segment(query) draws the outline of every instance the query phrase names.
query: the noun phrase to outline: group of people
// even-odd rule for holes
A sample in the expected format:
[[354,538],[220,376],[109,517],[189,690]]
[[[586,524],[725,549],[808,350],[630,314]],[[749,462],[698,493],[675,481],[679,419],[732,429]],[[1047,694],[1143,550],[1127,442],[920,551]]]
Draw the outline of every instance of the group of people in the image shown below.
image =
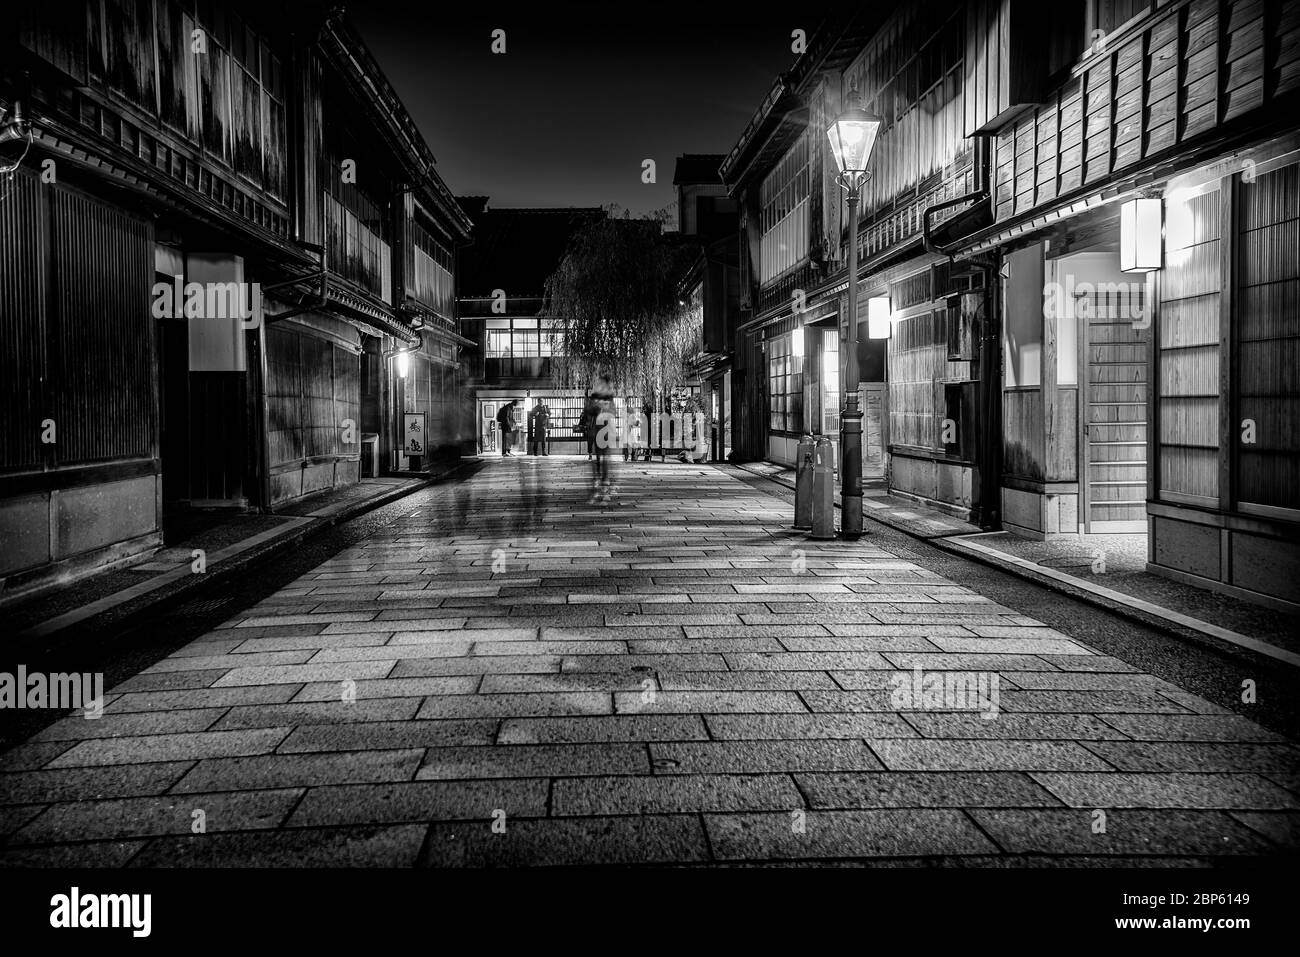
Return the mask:
[[[544,401],[539,401],[527,414],[527,451],[529,455],[549,456],[551,411]],[[517,400],[511,400],[503,405],[497,414],[496,419],[501,440],[502,456],[510,456],[514,454],[512,450],[517,441],[519,427],[517,417]]]
[[[574,431],[585,440],[588,460],[592,466],[592,491],[589,504],[607,502],[617,493],[609,456],[615,448],[621,449],[625,461],[644,454],[649,461],[649,436],[642,436],[642,420],[648,422],[653,411],[648,404],[644,409],[644,416],[631,416],[626,425],[626,431],[621,431],[613,384],[608,374],[600,374],[595,377],[584,401],[584,407]],[[543,400],[527,412],[528,434],[528,455],[549,455],[551,412]],[[503,456],[511,456],[518,437],[517,399],[503,404],[497,415]],[[683,462],[696,461],[696,453],[684,447],[679,457]]]

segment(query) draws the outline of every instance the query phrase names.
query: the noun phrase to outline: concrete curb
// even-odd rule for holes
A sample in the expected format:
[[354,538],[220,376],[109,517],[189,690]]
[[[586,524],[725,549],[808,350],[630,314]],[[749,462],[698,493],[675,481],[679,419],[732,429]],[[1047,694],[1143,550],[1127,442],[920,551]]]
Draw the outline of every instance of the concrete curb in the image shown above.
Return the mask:
[[[1081,601],[1180,639],[1195,641],[1219,651],[1235,654],[1247,651],[1292,667],[1300,667],[1300,656],[1260,640],[1207,623],[1112,589],[1103,589],[1106,594],[1030,567],[1031,563],[1001,556],[989,548],[974,548],[962,540],[971,533],[923,534],[903,523],[874,512],[863,517],[922,541],[928,542],[944,552],[972,560]],[[793,483],[737,464],[747,473],[793,490]],[[834,507],[841,508],[837,500]]]
[[56,616],[31,626],[15,636],[10,650],[20,650],[42,641],[49,641],[76,627],[100,627],[127,622],[149,611],[201,596],[206,590],[251,566],[294,548],[319,533],[365,513],[383,507],[444,480],[470,465],[472,460],[460,462],[437,476],[428,478],[413,486],[396,488],[342,507],[327,516],[285,516],[309,519],[261,543],[215,563],[203,575],[187,575],[98,612],[64,624],[53,624],[72,612]]

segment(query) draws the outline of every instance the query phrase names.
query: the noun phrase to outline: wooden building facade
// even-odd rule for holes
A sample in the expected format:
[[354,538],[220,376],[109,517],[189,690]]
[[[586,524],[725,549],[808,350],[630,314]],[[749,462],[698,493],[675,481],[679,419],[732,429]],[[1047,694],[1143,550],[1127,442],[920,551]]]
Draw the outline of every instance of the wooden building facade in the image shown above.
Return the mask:
[[[342,16],[320,3],[289,11],[241,2],[55,0],[23,9],[0,68],[0,116],[18,135],[21,160],[0,215],[0,312],[6,333],[0,380],[13,415],[0,428],[0,574],[6,594],[22,593],[148,552],[162,543],[169,518],[194,508],[275,508],[298,497],[358,481],[368,449],[378,445],[380,471],[400,467],[400,410],[455,404],[459,340],[454,324],[454,249],[468,238],[469,223],[433,169],[433,157],[364,45]],[[401,388],[393,355],[413,348],[416,386]],[[432,420],[451,433],[455,417],[440,411]]]
[[[1300,282],[1299,233],[1300,4],[1289,0],[1068,0],[1048,6],[1020,0],[931,0],[881,15],[852,6],[835,9],[773,89],[723,165],[724,179],[742,204],[741,261],[747,291],[736,355],[739,382],[735,445],[749,456],[788,462],[799,431],[831,431],[832,330],[844,322],[844,205],[822,142],[850,87],[884,120],[861,207],[859,299],[887,298],[891,329],[883,362],[862,351],[867,450],[871,449],[872,388],[883,391],[883,447],[890,487],[1026,536],[1146,534],[1151,571],[1289,609],[1300,605]],[[1158,261],[1142,270],[1123,258],[1127,218],[1141,200],[1159,200]],[[788,172],[806,156],[807,183]]]

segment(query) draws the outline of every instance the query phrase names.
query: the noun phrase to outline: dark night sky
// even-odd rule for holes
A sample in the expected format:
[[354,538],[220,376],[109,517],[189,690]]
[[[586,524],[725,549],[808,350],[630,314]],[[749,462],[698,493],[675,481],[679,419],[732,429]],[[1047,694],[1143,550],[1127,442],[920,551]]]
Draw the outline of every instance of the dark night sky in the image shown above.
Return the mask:
[[[594,206],[616,203],[639,214],[671,203],[674,158],[681,153],[726,153],[735,143],[777,75],[794,62],[790,32],[798,27],[811,34],[822,16],[816,3],[801,20],[796,13],[763,18],[737,4],[675,3],[534,4],[516,12],[501,4],[432,2],[417,8],[375,1],[348,4],[348,13],[426,138],[436,158],[438,171],[455,194],[488,194],[492,206]],[[507,31],[507,53],[491,54],[491,32],[498,27]],[[657,184],[641,184],[641,163],[648,157],[657,162]]]

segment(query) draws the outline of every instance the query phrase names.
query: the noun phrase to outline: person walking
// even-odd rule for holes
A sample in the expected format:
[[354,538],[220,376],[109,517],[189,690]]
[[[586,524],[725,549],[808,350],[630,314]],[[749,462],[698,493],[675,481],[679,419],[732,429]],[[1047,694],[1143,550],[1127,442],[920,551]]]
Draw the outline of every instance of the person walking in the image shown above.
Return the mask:
[[592,461],[595,450],[595,441],[596,431],[595,420],[600,411],[589,390],[584,397],[584,408],[579,420],[578,427],[586,443],[588,461]]
[[538,454],[549,457],[549,437],[550,411],[544,400],[541,400],[535,410],[535,441]]
[[533,456],[537,455],[535,426],[536,424],[537,406],[535,405],[527,410],[526,419],[527,423],[526,436],[526,448],[528,456]]
[[502,406],[497,415],[497,420],[501,437],[502,456],[512,456],[511,448],[513,444],[517,427],[515,416],[515,408],[518,400],[511,400]]
[[616,432],[616,415],[613,386],[607,374],[603,372],[593,382],[591,391],[593,436],[591,444],[595,447],[595,458],[593,472],[593,492],[588,504],[608,502],[614,490],[610,467],[611,438]]

